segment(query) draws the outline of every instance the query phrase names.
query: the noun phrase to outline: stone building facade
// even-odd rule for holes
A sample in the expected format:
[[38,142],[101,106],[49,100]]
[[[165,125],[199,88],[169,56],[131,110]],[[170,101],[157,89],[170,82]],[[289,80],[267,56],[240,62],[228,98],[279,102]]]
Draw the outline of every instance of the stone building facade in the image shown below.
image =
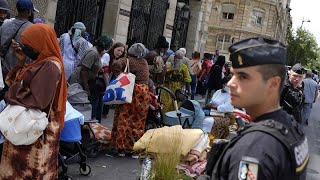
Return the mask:
[[216,49],[220,50],[220,54],[228,55],[228,47],[233,43],[246,38],[255,37],[264,37],[278,40],[286,44],[286,34],[288,23],[290,23],[290,0],[214,0],[212,7],[212,11],[209,22],[208,35],[208,39],[204,51],[213,53]]
[[[106,33],[112,36],[117,41],[125,43],[131,38],[133,29],[130,25],[130,21],[134,16],[132,15],[132,11],[136,12],[133,3],[136,2],[141,1],[141,3],[166,1],[167,7],[164,17],[165,21],[156,28],[160,29],[160,32],[154,33],[155,30],[151,28],[149,34],[153,39],[158,37],[152,37],[152,32],[155,36],[164,35],[169,43],[174,42],[174,35],[176,39],[181,37],[175,36],[176,29],[180,28],[175,25],[175,21],[177,21],[177,11],[181,10],[182,7],[188,7],[189,13],[188,21],[185,27],[185,35],[181,41],[185,41],[182,44],[188,49],[188,55],[191,55],[192,51],[199,51],[204,52],[207,38],[208,38],[208,28],[209,18],[211,14],[211,7],[214,0],[148,0],[144,1],[140,0],[105,0],[103,20],[101,26],[101,33]],[[55,16],[63,11],[57,10],[59,2],[64,0],[33,0],[35,7],[40,11],[35,16],[43,19],[47,23],[53,26],[55,26],[57,22],[61,20]],[[12,16],[16,16],[15,4],[17,0],[8,0],[12,10]],[[70,7],[62,7],[65,8],[70,8],[70,10],[66,10],[64,11],[72,13],[71,7],[74,0],[70,0]],[[141,20],[142,20],[147,17],[142,17]],[[65,27],[66,30],[71,27]],[[94,0],[97,1],[104,1],[102,0]],[[157,12],[160,9],[156,9]]]
[[[218,48],[221,54],[228,55],[228,47],[234,42],[251,37],[260,36],[279,40],[286,43],[286,34],[288,23],[290,23],[290,0],[94,0],[96,4],[105,7],[97,7],[104,10],[101,18],[99,17],[101,23],[95,22],[90,24],[90,29],[94,29],[96,25],[100,33],[106,33],[110,35],[117,41],[125,43],[136,35],[141,42],[147,44],[151,50],[159,35],[164,35],[169,43],[177,43],[178,47],[186,46],[188,57],[194,51],[205,52],[209,52],[213,53]],[[47,23],[53,26],[60,20],[56,13],[71,13],[77,11],[71,7],[62,6],[66,10],[62,11],[57,10],[59,2],[72,3],[85,2],[89,0],[33,0],[35,5],[39,12],[36,16],[41,18]],[[16,0],[8,0],[14,15],[15,6]],[[183,14],[182,9],[187,9],[189,14]],[[69,19],[69,24],[64,26],[72,26]],[[65,31],[71,27],[64,27]],[[183,16],[187,16],[182,20]],[[70,20],[75,22],[75,19]]]

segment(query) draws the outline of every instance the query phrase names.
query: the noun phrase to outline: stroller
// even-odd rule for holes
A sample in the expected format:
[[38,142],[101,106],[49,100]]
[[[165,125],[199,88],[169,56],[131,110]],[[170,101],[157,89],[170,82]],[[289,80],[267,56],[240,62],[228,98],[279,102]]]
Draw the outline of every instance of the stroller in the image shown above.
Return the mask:
[[202,110],[200,105],[197,101],[193,100],[184,100],[181,104],[180,108],[179,109],[178,104],[177,96],[172,91],[165,87],[161,86],[157,88],[157,91],[161,89],[162,90],[166,90],[164,91],[168,92],[174,101],[175,109],[175,111],[171,111],[164,114],[162,118],[162,124],[168,126],[180,125],[184,128],[196,128],[201,129],[202,127],[203,120],[205,116],[204,112]]
[[84,117],[84,124],[82,127],[81,132],[83,137],[82,140],[83,145],[84,143],[84,147],[86,154],[90,157],[95,157],[97,156],[97,152],[99,148],[99,143],[97,139],[96,138],[92,138],[91,139],[90,134],[94,134],[93,130],[91,128],[90,124],[93,123],[97,123],[93,121],[92,120],[92,107],[88,98],[88,94],[82,88],[80,84],[76,83],[69,85],[68,90],[68,100],[74,109],[75,109],[81,113]]
[[59,178],[63,180],[68,179],[72,179],[72,177],[67,174],[68,166],[67,168],[67,163],[71,161],[77,157],[78,162],[80,166],[79,170],[82,175],[86,176],[91,173],[91,167],[85,163],[87,158],[84,153],[84,149],[80,141],[82,139],[81,132],[81,126],[84,122],[84,116],[79,112],[73,108],[69,102],[67,102],[66,107],[67,111],[66,111],[64,127],[61,132],[60,140],[59,159],[59,167],[62,167],[62,171],[59,175]]

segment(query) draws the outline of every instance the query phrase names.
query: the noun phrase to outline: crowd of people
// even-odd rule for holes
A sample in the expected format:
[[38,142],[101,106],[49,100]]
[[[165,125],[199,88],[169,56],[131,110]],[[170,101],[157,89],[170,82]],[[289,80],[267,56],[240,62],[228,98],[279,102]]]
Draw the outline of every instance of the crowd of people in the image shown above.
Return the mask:
[[[232,66],[217,50],[215,54],[194,52],[189,60],[185,48],[175,49],[169,48],[169,44],[164,36],[159,37],[155,47],[148,49],[140,42],[131,42],[129,46],[113,40],[109,35],[103,34],[93,42],[89,42],[85,35],[86,27],[82,22],[76,22],[69,30],[58,38],[53,28],[38,20],[34,23],[34,15],[35,9],[31,0],[17,0],[18,15],[12,20],[5,22],[2,14],[0,33],[1,42],[0,49],[2,72],[6,85],[1,92],[1,100],[5,100],[9,105],[19,105],[29,108],[36,108],[49,114],[49,124],[43,133],[43,138],[39,138],[35,143],[25,146],[16,146],[12,144],[8,140],[4,140],[0,169],[0,179],[53,179],[57,177],[59,142],[60,133],[64,123],[64,114],[66,110],[67,90],[68,85],[78,83],[87,94],[92,108],[92,118],[101,123],[102,116],[107,117],[110,106],[104,105],[102,101],[104,92],[109,82],[117,77],[128,66],[131,73],[135,75],[135,83],[131,103],[116,105],[113,120],[111,143],[120,157],[130,153],[134,159],[138,156],[132,149],[134,144],[144,134],[147,115],[153,92],[155,86],[165,86],[175,94],[179,101],[179,95],[187,95],[193,100],[197,94],[202,95],[205,100],[204,110],[209,117],[205,118],[203,130],[219,139],[227,138],[229,134],[229,126],[235,123],[233,112],[235,108],[244,108],[255,122],[262,122],[269,119],[282,123],[291,128],[291,119],[283,110],[292,115],[297,122],[308,124],[312,105],[316,100],[318,93],[318,79],[312,72],[303,68],[300,64],[295,65],[287,72],[285,68],[285,48],[281,43],[260,38],[254,38],[236,43],[230,47]],[[269,177],[286,179],[292,177],[291,170],[279,176],[274,172],[269,171],[275,169],[282,170],[291,168],[290,164],[280,164],[284,162],[291,162],[289,155],[278,157],[286,150],[284,146],[274,138],[257,131],[244,136],[232,147],[223,156],[216,166],[229,167],[211,171],[213,175],[227,179],[237,179],[239,169],[234,163],[243,162],[244,166],[249,161],[243,159],[243,155],[247,155],[260,161],[265,169],[259,168],[254,176],[260,177]],[[159,97],[163,106],[162,113],[175,110],[174,101],[169,93],[163,92]],[[258,141],[267,142],[272,148],[267,155],[258,145],[251,144],[245,149],[240,145]],[[255,153],[247,154],[252,146],[258,147]],[[263,48],[269,55],[263,56],[257,52]],[[6,7],[0,7],[0,13],[10,10]],[[279,164],[268,164],[276,160]],[[21,162],[20,166],[15,165],[17,161]],[[248,52],[255,55],[248,56]],[[257,161],[250,161],[253,165]],[[217,114],[212,115],[212,111]]]

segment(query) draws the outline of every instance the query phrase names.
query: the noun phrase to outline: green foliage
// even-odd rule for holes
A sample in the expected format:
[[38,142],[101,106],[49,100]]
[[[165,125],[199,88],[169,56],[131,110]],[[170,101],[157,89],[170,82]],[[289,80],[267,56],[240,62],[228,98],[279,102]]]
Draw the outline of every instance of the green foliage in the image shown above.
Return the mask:
[[319,69],[320,67],[319,58],[320,56],[318,44],[317,45],[316,39],[313,34],[308,31],[307,30],[300,27],[294,32],[292,28],[290,26],[288,29],[287,37],[288,47],[287,64],[292,66],[293,65],[297,63],[300,63],[309,69]]

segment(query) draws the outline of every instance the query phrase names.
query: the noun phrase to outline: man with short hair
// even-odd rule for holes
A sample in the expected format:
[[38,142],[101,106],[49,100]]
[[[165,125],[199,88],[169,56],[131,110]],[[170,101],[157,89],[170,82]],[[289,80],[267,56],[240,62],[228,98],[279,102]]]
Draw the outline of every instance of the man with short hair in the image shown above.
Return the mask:
[[[232,65],[231,71],[233,76],[227,85],[230,89],[231,102],[234,106],[245,108],[246,112],[250,115],[253,121],[252,123],[244,127],[238,132],[238,136],[232,139],[224,149],[221,154],[209,154],[208,164],[210,164],[212,159],[216,159],[213,170],[207,167],[207,173],[214,179],[232,180],[237,179],[256,179],[260,180],[273,179],[304,179],[309,156],[308,152],[307,141],[300,127],[293,123],[290,115],[281,109],[279,101],[281,92],[286,76],[286,69],[285,65],[286,57],[286,48],[281,42],[263,38],[251,38],[237,42],[229,47],[230,54],[230,58]],[[219,158],[213,158],[218,155]]]
[[303,88],[303,84],[302,84],[305,71],[304,67],[300,64],[295,64],[291,69],[288,74],[288,78],[284,86],[284,88],[281,94],[280,104],[285,111],[287,111],[288,114],[292,115],[297,122],[302,123],[302,108],[304,100]]
[[303,116],[303,121],[307,126],[308,124],[308,120],[311,113],[313,103],[315,103],[318,95],[318,86],[316,82],[312,79],[313,74],[312,71],[308,70],[306,73],[306,77],[303,81],[304,86],[304,90],[303,92],[305,97],[302,111]]

